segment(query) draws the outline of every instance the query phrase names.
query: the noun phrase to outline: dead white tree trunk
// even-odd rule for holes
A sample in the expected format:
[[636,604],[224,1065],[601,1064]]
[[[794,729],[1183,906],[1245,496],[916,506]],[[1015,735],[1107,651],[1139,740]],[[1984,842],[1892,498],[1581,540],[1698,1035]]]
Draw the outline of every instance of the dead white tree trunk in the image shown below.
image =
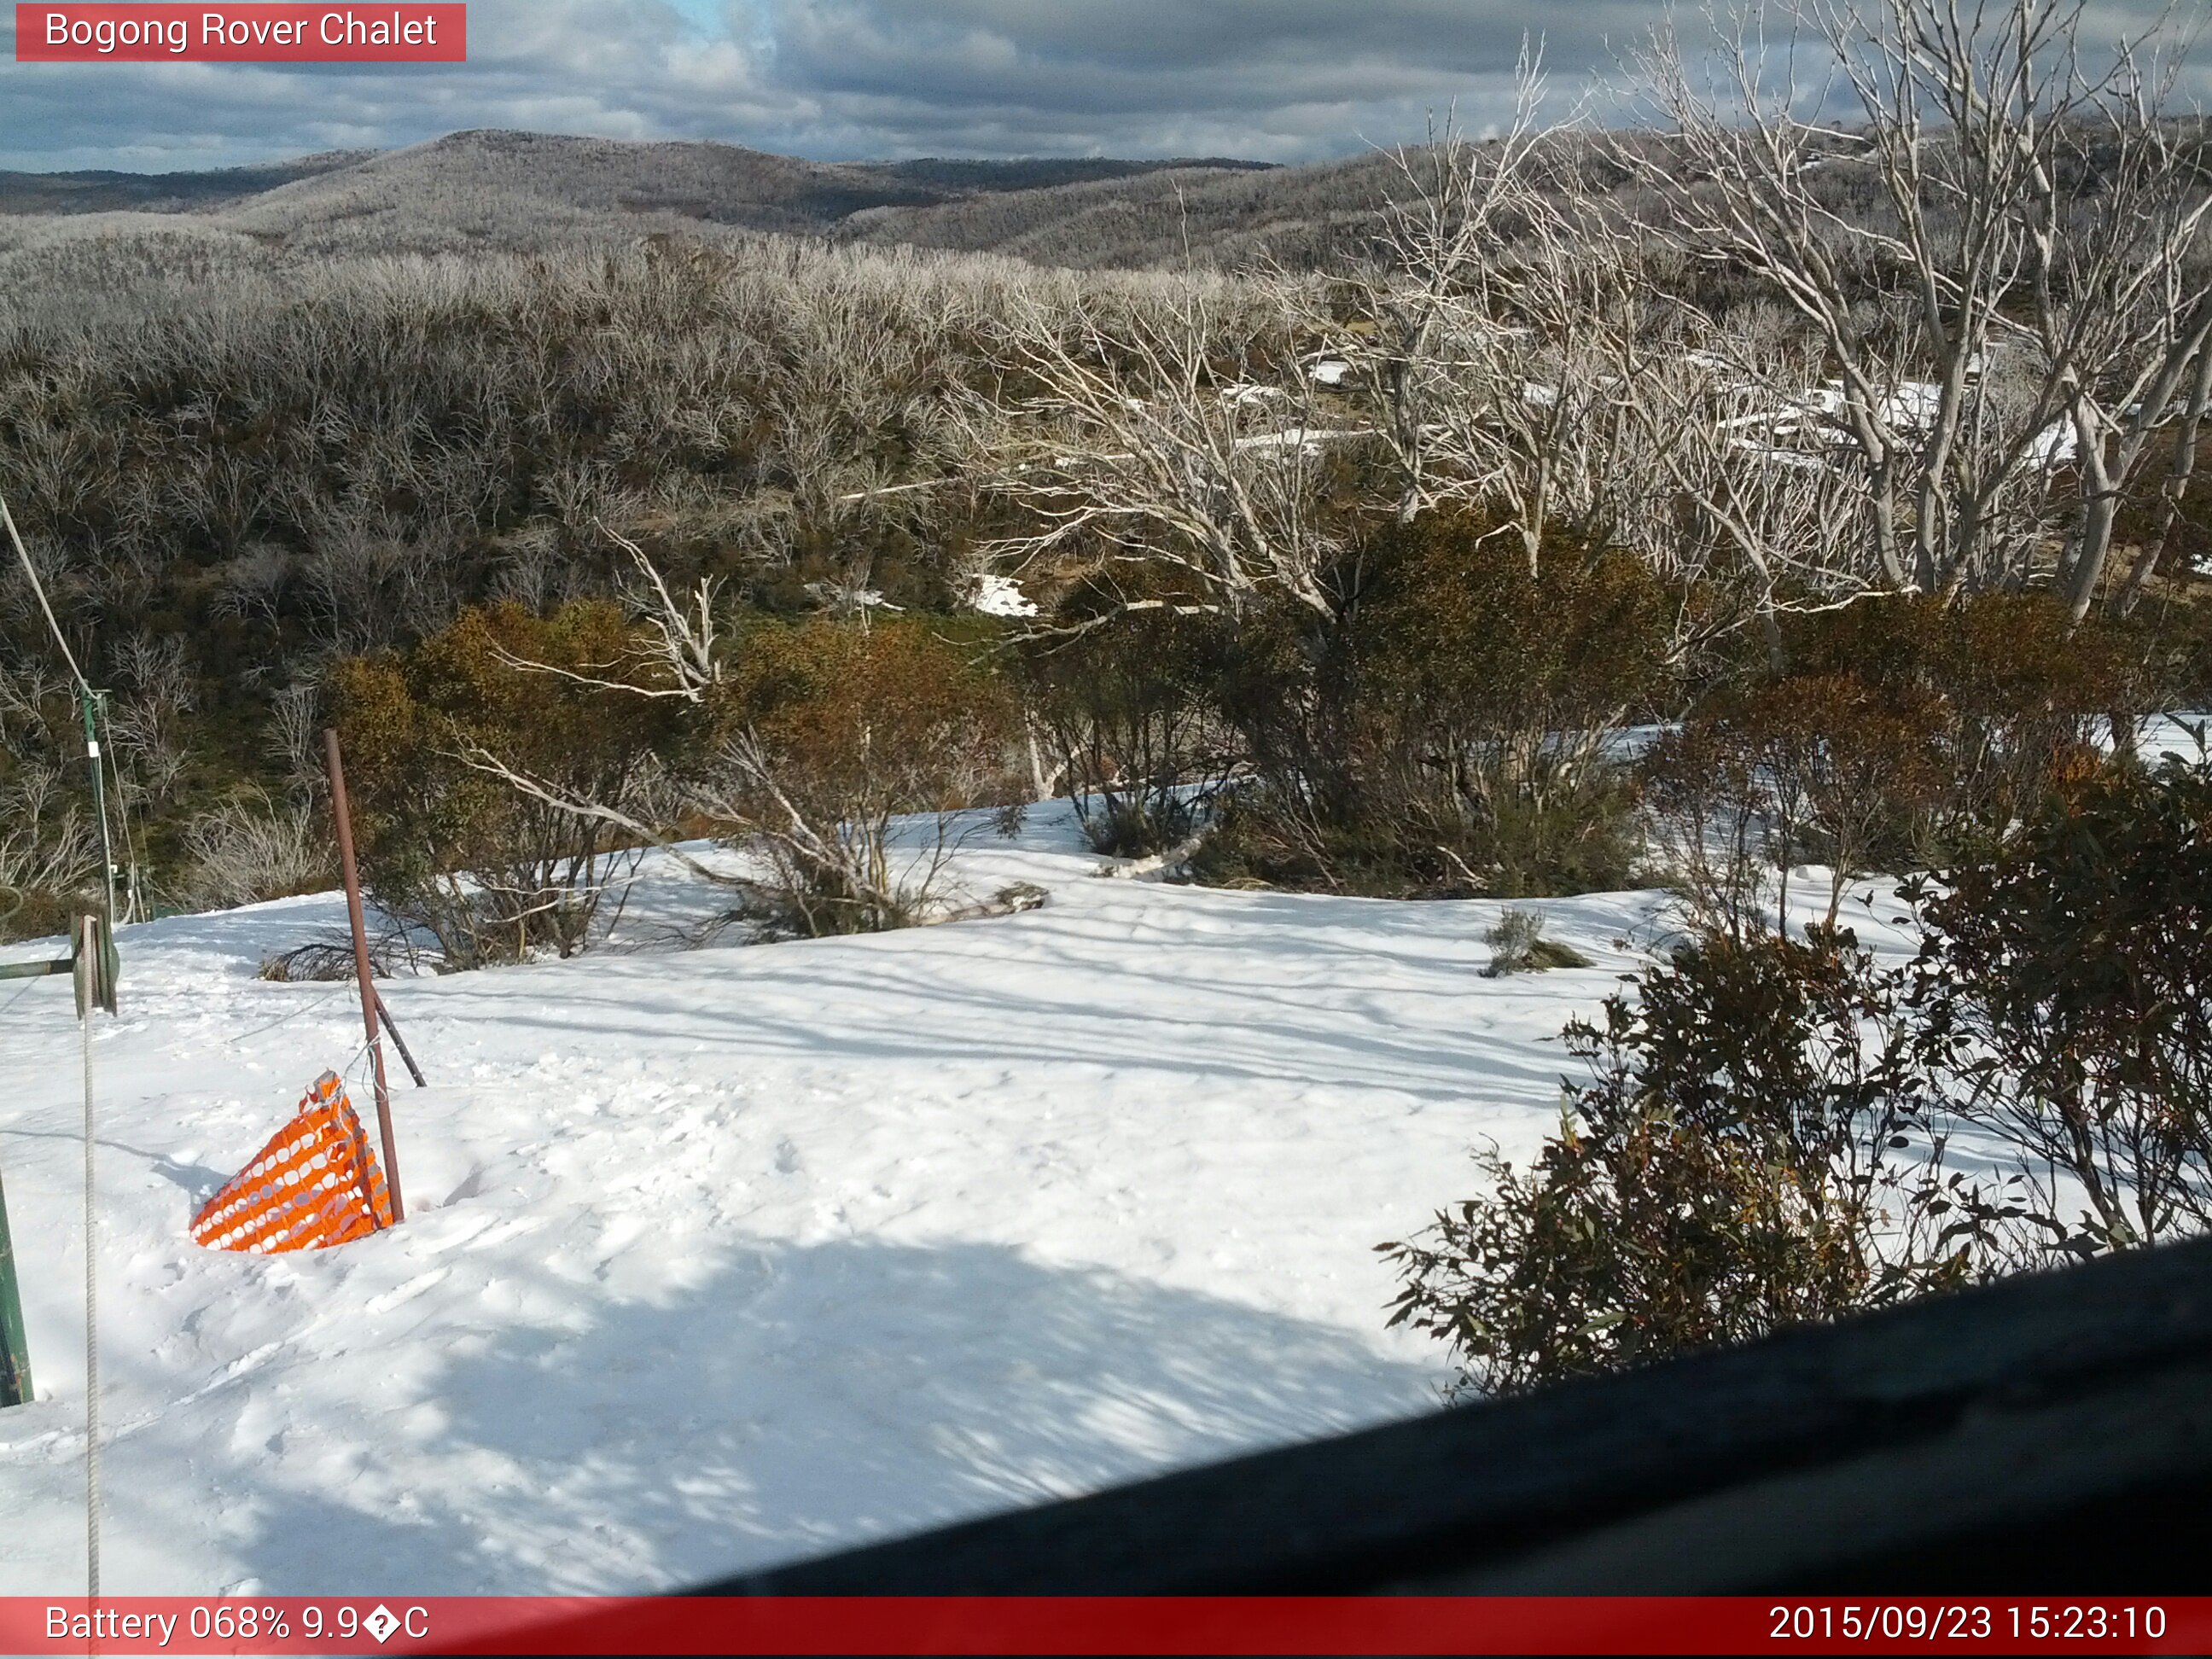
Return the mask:
[[1150,291],[1109,296],[1072,285],[1048,301],[1031,295],[1015,307],[993,346],[998,396],[975,398],[966,413],[975,460],[990,488],[1033,528],[994,540],[984,550],[990,561],[1011,573],[1086,580],[1121,596],[1120,608],[1239,612],[1271,592],[1325,617],[1334,607],[1323,576],[1334,542],[1321,503],[1321,477],[1328,447],[1354,434],[1322,426],[1297,364],[1279,295],[1267,288],[1201,274],[1159,278]]
[[2079,618],[2103,580],[2118,504],[2155,432],[2169,425],[2212,333],[2212,276],[2203,256],[2208,191],[2178,156],[2179,135],[2163,112],[2173,69],[2157,32],[2098,52],[2083,34],[2086,0],[2016,0],[1961,10],[1940,0],[1794,0],[1786,41],[1737,29],[1717,37],[1717,88],[1707,86],[1668,29],[1635,64],[1672,131],[1664,143],[1625,137],[1613,153],[1662,207],[1663,227],[1688,257],[1747,270],[1802,318],[1832,368],[1833,423],[1856,459],[1868,495],[1866,557],[1887,585],[1938,596],[2039,578],[2057,548],[2058,585]]

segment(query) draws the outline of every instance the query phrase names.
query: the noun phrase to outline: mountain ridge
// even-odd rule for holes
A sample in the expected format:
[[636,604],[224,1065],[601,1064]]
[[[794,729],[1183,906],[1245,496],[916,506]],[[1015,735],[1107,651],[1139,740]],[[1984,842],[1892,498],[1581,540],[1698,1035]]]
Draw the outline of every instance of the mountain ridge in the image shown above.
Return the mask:
[[244,167],[175,173],[0,173],[0,225],[14,219],[19,238],[43,224],[50,234],[236,237],[310,253],[342,251],[441,252],[472,246],[529,248],[576,238],[659,232],[760,232],[1012,255],[1040,262],[1083,265],[1153,264],[1191,250],[1244,258],[1267,241],[1270,228],[1311,236],[1316,197],[1345,198],[1337,175],[1364,170],[1373,158],[1297,168],[1225,157],[1041,157],[987,161],[931,156],[873,161],[817,161],[711,141],[636,141],[471,128],[395,150],[333,152]]

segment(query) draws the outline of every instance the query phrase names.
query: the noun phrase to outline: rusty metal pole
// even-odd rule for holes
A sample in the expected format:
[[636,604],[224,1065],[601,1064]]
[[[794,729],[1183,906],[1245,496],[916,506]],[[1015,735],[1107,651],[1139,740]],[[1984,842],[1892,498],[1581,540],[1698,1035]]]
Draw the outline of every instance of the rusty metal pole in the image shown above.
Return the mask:
[[323,736],[364,1023],[373,1067],[374,1094],[386,1177],[394,1224],[404,1219],[404,1211],[378,1018],[379,997],[373,982],[338,737],[336,730],[325,728]]

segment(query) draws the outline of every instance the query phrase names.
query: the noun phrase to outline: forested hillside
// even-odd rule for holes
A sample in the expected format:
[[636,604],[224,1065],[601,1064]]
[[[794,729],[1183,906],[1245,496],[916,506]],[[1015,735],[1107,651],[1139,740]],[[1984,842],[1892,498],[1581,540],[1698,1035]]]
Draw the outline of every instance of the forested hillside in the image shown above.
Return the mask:
[[[902,617],[867,672],[950,673],[921,644],[941,635],[983,664],[999,757],[869,809],[1079,786],[1109,799],[1102,842],[1149,852],[1194,831],[1176,793],[1193,780],[1251,783],[1210,829],[1212,878],[1393,893],[1592,887],[1627,873],[1639,781],[1607,760],[1624,725],[1671,720],[1770,677],[1829,672],[1834,717],[1910,692],[1885,714],[1974,747],[1961,721],[2052,714],[2022,766],[2061,765],[2061,741],[2203,683],[2195,574],[2209,550],[2193,453],[2208,401],[2203,123],[2114,105],[2084,83],[2016,137],[2041,162],[1916,146],[1872,109],[1856,133],[1782,120],[1762,150],[1682,88],[1663,131],[1542,130],[1531,100],[1510,131],[1291,170],[1220,162],[812,163],[736,149],[471,131],[397,153],[301,162],[286,182],[200,208],[0,215],[0,483],[71,649],[113,698],[118,789],[140,817],[133,854],[168,901],[300,882],[301,808],[270,817],[350,665],[469,649],[493,606],[501,652],[543,624],[632,660],[654,633],[693,642],[654,694],[710,705],[744,679],[719,653],[772,656],[760,626],[799,629],[792,684],[835,684],[842,629]],[[6,576],[5,788],[16,826],[0,883],[44,896],[15,925],[50,921],[88,857],[87,823],[62,786],[74,726],[39,596],[21,567]],[[1953,818],[1996,810],[1978,748],[1965,795],[1899,804],[1860,850],[1944,844]],[[665,777],[617,809],[634,830],[715,818]],[[2034,668],[2002,686],[1955,680],[1959,629]],[[2063,180],[2064,237],[2032,234],[2040,178]],[[1962,191],[1962,170],[2003,164],[2005,183]],[[259,878],[211,873],[269,854]]]

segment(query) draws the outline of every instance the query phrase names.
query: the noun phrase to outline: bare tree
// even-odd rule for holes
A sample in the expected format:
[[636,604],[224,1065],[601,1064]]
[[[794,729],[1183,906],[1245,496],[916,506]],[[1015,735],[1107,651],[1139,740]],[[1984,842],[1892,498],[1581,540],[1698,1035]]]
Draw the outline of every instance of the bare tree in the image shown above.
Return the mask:
[[[716,583],[704,579],[680,598],[640,544],[609,530],[636,573],[628,597],[638,620],[635,650],[594,674],[495,653],[507,665],[632,696],[690,703],[712,740],[698,743],[684,763],[660,767],[619,797],[591,797],[530,775],[480,744],[465,743],[455,752],[468,766],[503,781],[528,800],[661,848],[697,878],[740,896],[742,913],[769,927],[809,933],[869,931],[1029,907],[1033,896],[1008,890],[989,903],[957,907],[946,902],[949,860],[961,837],[951,814],[988,790],[1006,743],[969,688],[941,681],[932,688],[903,682],[862,650],[843,663],[857,675],[812,705],[781,745],[732,704],[731,654],[739,639],[719,611]],[[704,823],[733,848],[761,861],[748,872],[707,862],[684,845],[676,825]],[[931,821],[918,833],[897,822],[909,813]]]
[[[1498,256],[1519,225],[1541,207],[1522,175],[1535,136],[1542,87],[1540,62],[1523,43],[1514,111],[1503,136],[1484,143],[1470,139],[1450,118],[1431,123],[1425,144],[1391,151],[1390,194],[1367,252],[1342,280],[1315,288],[1284,283],[1286,294],[1309,299],[1298,319],[1318,357],[1342,364],[1334,381],[1365,409],[1399,477],[1396,514],[1401,523],[1438,504],[1490,487],[1499,473],[1486,437],[1468,445],[1468,416],[1490,414],[1495,399],[1469,397],[1469,378],[1494,365],[1529,328],[1505,313]],[[1516,380],[1510,398],[1519,407],[1523,386]]]
[[1846,605],[1886,586],[1864,562],[1869,497],[1856,471],[1836,464],[1825,397],[1814,391],[1820,359],[1793,329],[1765,326],[1753,307],[1722,324],[1687,304],[1668,307],[1654,294],[1657,325],[1615,337],[1621,365],[1611,381],[1635,441],[1623,447],[1619,503],[1612,517],[1615,538],[1677,588],[1742,593],[1764,633],[1772,667],[1782,667],[1781,613]]
[[[1632,242],[1610,230],[1595,204],[1569,180],[1553,195],[1528,192],[1514,244],[1486,266],[1480,283],[1456,311],[1447,384],[1457,384],[1461,395],[1439,399],[1434,448],[1474,499],[1484,501],[1514,528],[1533,574],[1541,574],[1548,537],[1562,527],[1597,545],[1627,538],[1655,484],[1633,412],[1650,362],[1644,347],[1653,309]],[[1562,149],[1579,141],[1565,134],[1555,142]]]
[[114,710],[112,724],[114,740],[130,758],[137,780],[154,799],[166,799],[174,789],[189,757],[186,718],[197,704],[197,691],[182,641],[174,635],[155,636],[141,629],[125,638],[117,651],[115,666],[128,690]]
[[283,764],[289,781],[295,787],[313,787],[324,776],[317,751],[319,734],[323,726],[318,688],[313,683],[295,683],[281,689],[271,699],[269,728],[263,743],[263,753]]
[[1541,569],[1547,532],[1567,525],[1585,542],[1610,542],[1650,501],[1627,380],[1650,307],[1639,247],[1619,231],[1579,174],[1594,146],[1572,122],[1538,129],[1544,86],[1538,55],[1523,45],[1514,112],[1502,136],[1475,142],[1449,120],[1431,126],[1426,144],[1393,151],[1389,190],[1364,252],[1346,275],[1324,285],[1283,285],[1304,337],[1319,342],[1339,396],[1358,410],[1355,424],[1380,445],[1396,478],[1395,514],[1401,523],[1442,506],[1479,507],[1518,538],[1533,574]]
[[[2158,432],[2174,426],[2212,334],[2212,266],[2203,245],[2209,192],[2183,157],[2186,131],[2164,112],[2177,62],[2159,30],[2117,45],[2100,68],[2082,35],[2087,0],[2012,0],[1962,9],[1939,0],[1792,0],[1790,37],[1777,42],[1742,24],[1717,39],[1718,88],[1705,84],[1668,28],[1633,63],[1672,132],[1667,143],[1624,138],[1613,153],[1660,204],[1663,232],[1694,259],[1747,270],[1803,318],[1835,373],[1833,418],[1868,490],[1867,559],[1887,586],[1938,595],[2027,580],[2057,547],[2057,577],[2077,619],[2103,580],[2118,501]],[[2193,448],[2197,422],[2181,418],[2177,441]]]
[[94,879],[99,866],[99,846],[88,818],[66,799],[67,791],[61,773],[52,766],[37,763],[15,768],[0,784],[0,929],[3,929],[29,896],[53,899],[83,889]]
[[[1037,528],[1000,538],[987,550],[1012,569],[1091,576],[1132,589],[1121,608],[1243,612],[1265,594],[1278,594],[1324,617],[1334,611],[1324,568],[1336,542],[1321,500],[1327,445],[1348,434],[1322,426],[1276,298],[1267,288],[1193,273],[1108,295],[1070,283],[1049,295],[1022,295],[991,343],[999,396],[973,398],[964,410],[970,439],[995,491]],[[1144,591],[1165,578],[1175,596]]]
[[227,908],[312,890],[326,884],[332,873],[331,831],[326,817],[304,793],[276,799],[258,789],[246,792],[211,811],[196,815],[184,830],[185,895],[192,904],[208,908]]

